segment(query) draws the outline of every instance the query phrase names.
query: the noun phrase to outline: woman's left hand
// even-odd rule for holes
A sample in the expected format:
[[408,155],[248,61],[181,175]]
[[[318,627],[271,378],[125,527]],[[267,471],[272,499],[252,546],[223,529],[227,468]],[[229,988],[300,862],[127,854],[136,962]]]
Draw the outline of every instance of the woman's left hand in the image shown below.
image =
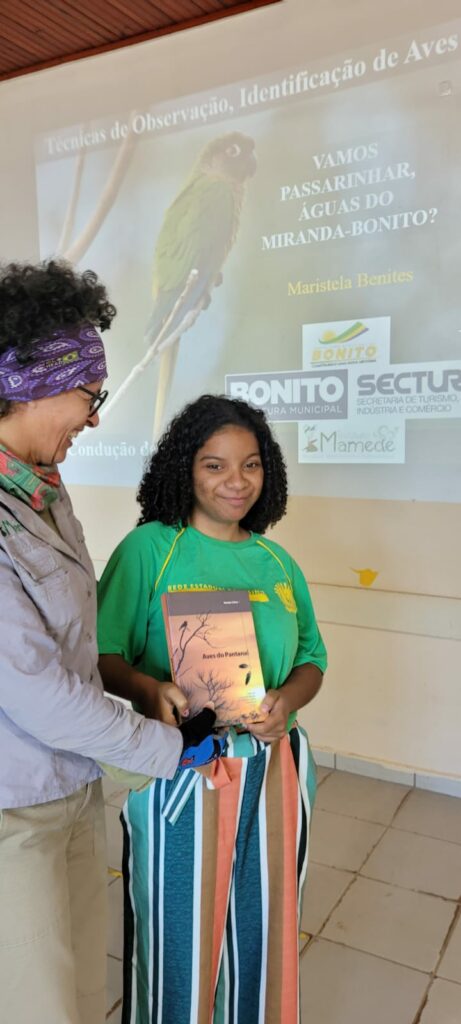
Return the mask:
[[269,743],[282,739],[286,732],[289,714],[289,710],[284,699],[283,688],[275,690],[268,690],[261,705],[261,709],[267,712],[267,717],[263,723],[256,725],[249,726],[248,731],[258,739],[264,742]]

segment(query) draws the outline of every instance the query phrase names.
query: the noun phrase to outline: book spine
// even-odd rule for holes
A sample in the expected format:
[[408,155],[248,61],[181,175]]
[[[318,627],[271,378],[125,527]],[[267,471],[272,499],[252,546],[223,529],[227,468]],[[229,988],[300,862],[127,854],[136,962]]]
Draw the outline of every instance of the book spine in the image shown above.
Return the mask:
[[176,683],[175,676],[173,658],[173,653],[172,638],[170,628],[170,621],[168,611],[168,605],[167,596],[165,593],[161,595],[161,602],[167,645],[170,666],[171,680]]

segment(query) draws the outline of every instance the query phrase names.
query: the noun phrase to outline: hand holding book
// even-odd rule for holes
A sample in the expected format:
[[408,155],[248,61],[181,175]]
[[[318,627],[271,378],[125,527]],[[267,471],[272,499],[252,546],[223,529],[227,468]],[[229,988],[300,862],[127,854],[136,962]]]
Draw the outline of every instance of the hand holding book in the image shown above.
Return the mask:
[[167,682],[162,682],[159,686],[159,711],[158,716],[165,724],[176,725],[189,717],[189,710],[187,698],[179,687],[175,683]]
[[252,725],[248,727],[249,731],[258,739],[264,742],[269,743],[282,739],[286,733],[288,720],[291,709],[287,705],[284,698],[283,687],[276,690],[268,690],[265,695],[261,710],[266,711],[267,717],[262,723]]

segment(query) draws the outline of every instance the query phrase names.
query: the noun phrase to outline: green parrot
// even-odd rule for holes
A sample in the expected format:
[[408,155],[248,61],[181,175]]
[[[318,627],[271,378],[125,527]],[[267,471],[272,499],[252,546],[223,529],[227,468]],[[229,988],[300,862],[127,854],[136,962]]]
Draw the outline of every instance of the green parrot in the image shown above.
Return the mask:
[[155,247],[153,285],[154,306],[144,338],[153,351],[176,332],[178,337],[160,352],[160,365],[154,426],[154,438],[158,436],[165,403],[175,366],[180,336],[195,320],[200,311],[209,305],[213,288],[222,282],[221,269],[236,239],[246,182],[256,171],[254,139],[238,131],[217,137],[205,146],[184,186],[166,212]]

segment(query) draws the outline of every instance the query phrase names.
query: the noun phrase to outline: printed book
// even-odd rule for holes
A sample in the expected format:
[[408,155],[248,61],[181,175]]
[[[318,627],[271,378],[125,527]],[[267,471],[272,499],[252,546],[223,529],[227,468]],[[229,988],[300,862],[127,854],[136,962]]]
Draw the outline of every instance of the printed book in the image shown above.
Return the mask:
[[263,721],[266,715],[259,710],[265,691],[249,594],[243,590],[202,590],[166,593],[162,595],[162,605],[172,674],[172,678],[187,697],[191,714],[195,715],[207,704],[212,705],[217,715],[217,726],[241,724],[242,726]]

